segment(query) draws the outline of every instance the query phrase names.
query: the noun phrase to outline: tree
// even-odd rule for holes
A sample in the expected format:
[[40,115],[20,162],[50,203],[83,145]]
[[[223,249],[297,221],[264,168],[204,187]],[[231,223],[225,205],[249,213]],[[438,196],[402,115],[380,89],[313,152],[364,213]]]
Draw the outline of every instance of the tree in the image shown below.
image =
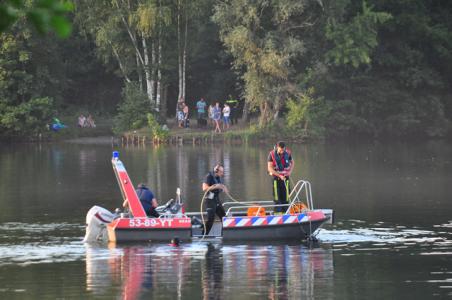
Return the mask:
[[251,109],[259,108],[260,112],[259,124],[264,127],[272,120],[278,118],[280,110],[289,96],[297,91],[296,78],[296,71],[293,67],[294,61],[302,59],[305,49],[303,45],[303,37],[304,29],[312,25],[309,14],[306,9],[309,1],[290,0],[278,1],[266,1],[233,0],[217,4],[213,18],[220,28],[220,37],[233,57],[235,69],[242,74],[244,85],[244,98]]
[[65,15],[73,10],[73,4],[69,1],[47,0],[40,0],[29,2],[18,0],[7,0],[0,4],[0,32],[3,32],[18,20],[25,17],[42,35],[52,30],[56,32],[59,37],[67,37],[71,32],[71,23],[66,19]]

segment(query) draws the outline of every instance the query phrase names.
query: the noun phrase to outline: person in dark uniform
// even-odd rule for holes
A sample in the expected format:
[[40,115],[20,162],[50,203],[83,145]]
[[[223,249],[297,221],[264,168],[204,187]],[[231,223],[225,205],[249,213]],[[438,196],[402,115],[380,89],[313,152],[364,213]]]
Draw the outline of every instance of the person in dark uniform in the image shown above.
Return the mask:
[[215,213],[221,220],[226,214],[222,204],[219,195],[221,191],[228,192],[227,187],[223,184],[221,179],[224,174],[224,167],[220,164],[218,164],[214,167],[213,172],[209,172],[206,176],[202,185],[202,190],[205,192],[209,190],[206,196],[206,203],[207,221],[205,227],[204,234],[208,234],[210,231],[213,225],[215,217]]
[[238,113],[239,115],[238,108],[238,100],[234,99],[230,94],[227,101],[226,99],[226,103],[230,106],[231,110],[230,118],[231,124],[232,125],[237,124],[238,122]]
[[154,217],[159,217],[159,213],[154,209],[156,209],[158,205],[157,200],[151,190],[147,188],[145,184],[141,183],[137,186],[136,192],[139,199],[145,211],[147,216]]
[[[275,146],[273,150],[269,153],[267,161],[268,161],[268,172],[271,177],[272,175],[272,187],[274,200],[275,204],[279,205],[288,204],[289,197],[290,191],[290,186],[289,177],[292,171],[294,166],[294,162],[292,158],[291,153],[286,147],[284,142],[280,141]],[[275,206],[275,213],[284,213],[287,209],[288,206]]]

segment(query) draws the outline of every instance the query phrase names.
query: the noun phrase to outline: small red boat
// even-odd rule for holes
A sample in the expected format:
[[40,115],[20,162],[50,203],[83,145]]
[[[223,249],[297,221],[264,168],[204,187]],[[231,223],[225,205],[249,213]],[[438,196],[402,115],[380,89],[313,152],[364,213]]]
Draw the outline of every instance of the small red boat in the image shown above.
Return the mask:
[[215,223],[210,233],[206,236],[202,234],[204,215],[200,213],[184,213],[179,188],[176,193],[176,200],[171,199],[168,203],[156,209],[160,214],[160,218],[148,217],[145,212],[137,195],[123,163],[119,159],[119,152],[113,152],[112,165],[124,200],[129,202],[129,212],[121,213],[118,209],[113,213],[99,206],[95,206],[90,209],[86,217],[87,226],[84,241],[88,242],[101,240],[113,242],[166,241],[176,238],[182,241],[204,238],[219,238],[225,241],[254,241],[295,240],[312,239],[317,229],[326,222],[333,223],[333,211],[329,209],[314,209],[310,183],[306,181],[301,180],[296,183],[290,194],[291,204],[284,206],[288,209],[285,214],[276,215],[272,212],[276,205],[271,201],[230,202],[224,203],[227,215],[220,221]]

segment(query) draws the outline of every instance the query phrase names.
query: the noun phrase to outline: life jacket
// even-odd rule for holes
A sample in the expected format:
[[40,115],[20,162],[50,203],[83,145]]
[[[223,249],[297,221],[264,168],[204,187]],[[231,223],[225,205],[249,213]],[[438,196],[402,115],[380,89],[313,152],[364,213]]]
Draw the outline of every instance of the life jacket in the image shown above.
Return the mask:
[[277,154],[277,150],[273,150],[270,152],[271,154],[273,164],[273,168],[281,174],[284,175],[290,170],[290,150],[284,150],[283,155],[282,153],[282,158],[281,160],[281,156]]

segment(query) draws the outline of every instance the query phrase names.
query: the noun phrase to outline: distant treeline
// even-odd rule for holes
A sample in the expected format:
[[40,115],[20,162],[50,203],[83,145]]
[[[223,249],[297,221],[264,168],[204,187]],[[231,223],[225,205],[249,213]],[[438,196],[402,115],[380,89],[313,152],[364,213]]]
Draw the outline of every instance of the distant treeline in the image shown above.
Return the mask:
[[86,111],[114,117],[116,132],[146,126],[149,113],[155,114],[157,120],[174,115],[177,102],[182,96],[191,107],[202,96],[210,103],[232,97],[239,99],[245,120],[252,116],[258,130],[274,128],[295,136],[301,131],[324,137],[363,136],[372,138],[391,137],[444,137],[451,134],[452,103],[452,0],[230,0],[219,1],[203,0],[125,0],[102,1],[77,0],[71,13],[65,16],[72,22],[72,34],[64,40],[51,33],[41,35],[20,17],[0,34],[0,136],[31,136],[46,132],[46,126],[54,116],[75,116]]

